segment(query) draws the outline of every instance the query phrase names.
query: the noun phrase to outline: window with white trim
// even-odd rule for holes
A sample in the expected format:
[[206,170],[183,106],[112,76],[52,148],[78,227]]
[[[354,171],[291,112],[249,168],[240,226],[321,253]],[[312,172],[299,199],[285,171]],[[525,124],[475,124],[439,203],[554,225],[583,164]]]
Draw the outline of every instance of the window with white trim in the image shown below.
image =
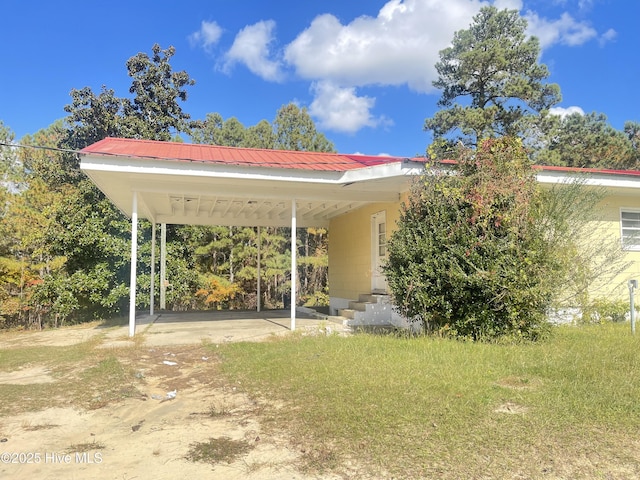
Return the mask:
[[620,211],[621,233],[622,247],[626,250],[640,250],[640,210],[622,209]]
[[386,224],[385,222],[378,223],[378,233],[377,231],[378,238],[378,256],[382,257],[386,256],[387,250]]

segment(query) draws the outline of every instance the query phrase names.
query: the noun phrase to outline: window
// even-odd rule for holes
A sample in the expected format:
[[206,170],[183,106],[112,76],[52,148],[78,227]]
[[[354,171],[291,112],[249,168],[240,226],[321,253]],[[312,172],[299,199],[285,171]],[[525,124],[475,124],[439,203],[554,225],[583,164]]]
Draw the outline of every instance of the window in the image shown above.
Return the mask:
[[621,229],[622,247],[626,250],[640,250],[640,210],[621,210]]
[[386,223],[378,223],[378,233],[377,231],[378,239],[378,254],[381,258],[386,255],[387,242],[386,233]]

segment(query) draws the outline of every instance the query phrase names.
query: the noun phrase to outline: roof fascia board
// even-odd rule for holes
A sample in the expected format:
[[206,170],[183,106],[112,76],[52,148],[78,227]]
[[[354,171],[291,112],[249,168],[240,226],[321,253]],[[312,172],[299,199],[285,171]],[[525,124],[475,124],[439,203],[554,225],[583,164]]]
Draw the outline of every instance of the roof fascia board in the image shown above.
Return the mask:
[[262,167],[253,165],[235,165],[177,160],[138,159],[134,157],[112,156],[106,157],[87,154],[81,160],[80,169],[124,173],[152,173],[160,175],[190,175],[214,177],[253,179],[261,180],[266,179],[286,181],[341,184],[397,176],[415,175],[424,171],[424,165],[418,162],[403,161],[343,171],[294,169]]
[[263,167],[252,165],[235,165],[177,160],[168,160],[140,159],[132,157],[103,157],[91,155],[87,155],[82,158],[80,168],[84,170],[93,170],[118,173],[151,173],[159,175],[188,176],[197,176],[262,180],[267,179],[285,181],[325,183],[340,183],[344,172],[329,170],[313,170],[278,168]]
[[418,162],[405,161],[379,165],[346,171],[341,180],[342,183],[354,183],[369,180],[373,180],[392,177],[403,176],[409,176],[422,174],[425,170],[424,165]]
[[621,188],[640,189],[640,177],[626,176],[618,174],[596,173],[586,173],[547,171],[536,171],[536,178],[539,183],[546,184],[564,184],[578,181],[583,183],[584,185],[593,186]]

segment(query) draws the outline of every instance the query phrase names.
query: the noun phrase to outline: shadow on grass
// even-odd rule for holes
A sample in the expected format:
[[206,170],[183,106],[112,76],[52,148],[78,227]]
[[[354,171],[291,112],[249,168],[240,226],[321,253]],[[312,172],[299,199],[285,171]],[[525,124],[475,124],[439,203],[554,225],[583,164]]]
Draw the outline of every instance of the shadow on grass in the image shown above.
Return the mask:
[[103,319],[99,321],[96,327],[98,329],[105,329],[109,328],[127,326],[129,322],[128,317],[112,317],[114,318]]

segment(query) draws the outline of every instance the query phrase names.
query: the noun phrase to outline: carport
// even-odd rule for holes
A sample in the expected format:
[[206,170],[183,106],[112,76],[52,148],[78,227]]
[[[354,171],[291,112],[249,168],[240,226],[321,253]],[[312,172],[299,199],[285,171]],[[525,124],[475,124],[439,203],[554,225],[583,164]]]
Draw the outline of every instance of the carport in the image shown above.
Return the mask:
[[[415,173],[416,164],[403,158],[395,157],[252,149],[116,138],[106,138],[80,151],[81,169],[131,221],[131,255],[129,335],[134,336],[136,325],[135,304],[137,271],[136,266],[139,219],[145,218],[152,222],[151,315],[155,304],[154,291],[156,226],[161,225],[160,266],[160,307],[164,309],[166,224],[177,224],[291,228],[291,290],[290,329],[296,330],[296,230],[300,227],[328,227],[331,219],[369,203],[397,201],[407,175]],[[258,276],[257,289],[259,299],[260,280]]]

